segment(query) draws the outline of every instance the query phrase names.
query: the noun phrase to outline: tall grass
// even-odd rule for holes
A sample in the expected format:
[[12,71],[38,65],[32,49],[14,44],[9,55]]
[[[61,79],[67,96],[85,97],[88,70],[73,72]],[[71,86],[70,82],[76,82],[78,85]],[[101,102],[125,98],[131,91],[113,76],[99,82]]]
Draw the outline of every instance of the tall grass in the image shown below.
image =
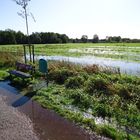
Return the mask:
[[0,52],[0,66],[1,68],[8,67],[13,67],[14,66],[16,61],[21,60],[21,58],[12,54],[8,52]]

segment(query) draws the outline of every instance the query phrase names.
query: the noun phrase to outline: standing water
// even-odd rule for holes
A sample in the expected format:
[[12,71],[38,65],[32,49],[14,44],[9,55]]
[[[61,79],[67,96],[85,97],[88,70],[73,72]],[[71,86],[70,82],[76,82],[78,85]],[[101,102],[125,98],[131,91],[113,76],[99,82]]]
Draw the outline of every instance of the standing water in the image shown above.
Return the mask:
[[91,56],[78,57],[74,57],[58,56],[36,56],[35,59],[37,60],[43,58],[48,60],[52,60],[65,61],[75,63],[77,64],[88,65],[96,64],[102,66],[106,66],[119,68],[121,73],[125,73],[126,74],[140,76],[140,63],[134,62],[129,62],[121,60],[115,60],[107,58],[102,58]]
[[[29,97],[25,96],[22,96],[17,89],[16,89],[9,85],[9,82],[5,81],[7,82],[0,82],[0,97],[5,96],[6,98],[6,104],[11,107],[16,109],[30,119],[33,126],[34,131],[37,136],[39,140],[83,140],[106,139],[95,135],[91,135],[85,132],[85,131],[74,124],[63,118],[56,113],[54,111],[42,108],[39,104],[34,101],[32,101]],[[0,112],[1,114],[4,112]],[[1,132],[1,128],[0,126],[0,130]],[[23,139],[25,138],[20,138]]]

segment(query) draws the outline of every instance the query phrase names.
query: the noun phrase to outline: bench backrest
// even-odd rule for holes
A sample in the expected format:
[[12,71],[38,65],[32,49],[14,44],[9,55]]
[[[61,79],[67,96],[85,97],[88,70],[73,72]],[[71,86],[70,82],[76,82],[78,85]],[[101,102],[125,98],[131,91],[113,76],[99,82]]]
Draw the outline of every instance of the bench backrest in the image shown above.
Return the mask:
[[20,71],[26,72],[30,71],[33,72],[34,70],[34,66],[22,63],[18,62],[16,62],[15,66],[16,64],[16,69]]

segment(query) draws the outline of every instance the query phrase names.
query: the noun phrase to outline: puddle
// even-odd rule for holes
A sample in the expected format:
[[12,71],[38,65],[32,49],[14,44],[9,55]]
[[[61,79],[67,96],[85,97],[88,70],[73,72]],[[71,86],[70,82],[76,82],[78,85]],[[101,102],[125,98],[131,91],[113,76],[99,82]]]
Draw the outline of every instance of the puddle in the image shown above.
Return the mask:
[[0,82],[0,95],[6,96],[6,102],[7,104],[16,108],[27,116],[32,120],[33,124],[34,130],[38,137],[42,140],[88,140],[93,138],[93,135],[91,135],[85,132],[85,131],[74,124],[63,118],[53,111],[46,109],[42,108],[39,104],[29,98],[29,96],[22,96],[16,89],[9,85],[9,82]]
[[135,62],[131,62],[116,60],[111,59],[107,58],[102,58],[91,56],[75,57],[58,56],[36,56],[35,59],[38,60],[42,58],[48,60],[49,60],[66,61],[78,64],[87,65],[98,64],[96,65],[104,66],[115,67],[120,68],[120,72],[123,73],[127,74],[132,75],[140,76],[140,63]]
[[15,88],[9,85],[9,81],[3,81],[5,82],[1,81],[0,82],[0,88],[5,89],[10,92],[12,92],[12,93],[17,95],[18,93],[19,95],[19,91]]

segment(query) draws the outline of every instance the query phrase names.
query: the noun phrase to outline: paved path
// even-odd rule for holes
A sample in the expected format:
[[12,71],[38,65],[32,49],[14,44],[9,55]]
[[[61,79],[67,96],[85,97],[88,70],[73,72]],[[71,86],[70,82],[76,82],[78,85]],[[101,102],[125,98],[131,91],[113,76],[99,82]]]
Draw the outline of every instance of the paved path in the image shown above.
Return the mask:
[[17,110],[17,109],[10,106],[6,103],[6,97],[2,95],[3,94],[1,93],[6,91],[1,89],[3,88],[0,88],[0,140],[38,140],[38,138],[35,133],[33,129],[33,125],[30,119],[22,113]]

